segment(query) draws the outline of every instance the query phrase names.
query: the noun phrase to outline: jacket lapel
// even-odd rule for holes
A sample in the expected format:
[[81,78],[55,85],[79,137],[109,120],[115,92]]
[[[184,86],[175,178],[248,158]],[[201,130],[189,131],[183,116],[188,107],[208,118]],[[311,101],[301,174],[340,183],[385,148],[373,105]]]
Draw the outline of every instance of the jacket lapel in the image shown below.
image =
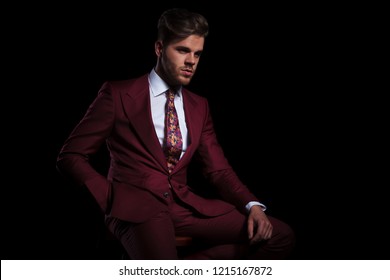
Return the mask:
[[197,117],[197,106],[199,106],[198,102],[188,93],[186,89],[183,88],[182,92],[183,96],[184,108],[185,115],[188,132],[188,141],[189,143],[185,154],[179,161],[176,166],[173,170],[173,174],[179,170],[184,166],[186,166],[188,162],[192,157],[195,151],[198,146],[200,134],[201,133],[202,125],[201,118]]
[[151,108],[149,94],[149,89],[148,76],[145,75],[135,81],[122,96],[125,112],[129,121],[132,125],[150,153],[160,164],[163,168],[167,170],[167,166],[164,154],[157,137],[153,123],[151,112]]

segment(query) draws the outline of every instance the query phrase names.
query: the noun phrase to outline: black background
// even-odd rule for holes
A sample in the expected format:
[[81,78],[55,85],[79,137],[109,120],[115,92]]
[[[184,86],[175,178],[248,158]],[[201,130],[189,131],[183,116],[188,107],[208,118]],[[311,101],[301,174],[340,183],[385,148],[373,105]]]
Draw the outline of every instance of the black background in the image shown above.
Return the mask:
[[[154,44],[158,16],[168,7],[185,7],[203,14],[209,19],[210,29],[198,70],[189,88],[209,99],[218,136],[229,160],[243,181],[268,207],[268,213],[289,222],[297,234],[297,245],[292,259],[374,259],[389,258],[383,254],[389,247],[384,190],[389,184],[383,177],[385,171],[382,142],[385,130],[374,121],[383,118],[382,100],[374,96],[375,91],[361,75],[362,64],[366,57],[357,57],[364,49],[360,35],[364,30],[364,21],[357,22],[346,7],[292,6],[259,7],[226,5],[214,8],[200,5],[164,5],[135,8],[105,4],[83,7],[64,3],[53,6],[32,6],[8,7],[4,10],[14,16],[6,23],[3,38],[3,153],[6,157],[3,179],[3,216],[2,259],[88,259],[117,257],[101,252],[105,237],[99,210],[85,190],[71,184],[59,175],[55,167],[56,157],[65,139],[83,115],[104,80],[133,77],[149,72],[155,63]],[[104,151],[93,158],[97,168],[104,173],[106,155]],[[232,113],[239,112],[239,119]]]

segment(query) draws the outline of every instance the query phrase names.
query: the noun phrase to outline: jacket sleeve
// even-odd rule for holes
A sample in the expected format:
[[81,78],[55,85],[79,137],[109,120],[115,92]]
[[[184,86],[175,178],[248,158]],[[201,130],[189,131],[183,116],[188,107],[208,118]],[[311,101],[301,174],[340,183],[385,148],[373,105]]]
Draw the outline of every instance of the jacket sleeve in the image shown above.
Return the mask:
[[86,186],[94,197],[97,202],[104,212],[107,212],[110,191],[111,187],[109,182],[106,177],[100,174],[94,169],[89,160],[90,156],[96,153],[109,136],[113,126],[114,120],[114,103],[109,84],[106,82],[102,87],[94,101],[92,102],[84,116],[71,133],[62,147],[57,158],[57,168],[60,173],[69,178],[77,184]]
[[213,125],[213,122],[210,114],[209,107],[206,100],[206,108],[205,119],[197,152],[197,158],[201,161],[203,168],[203,172],[210,183],[215,186],[218,192],[224,200],[235,205],[238,209],[242,211],[247,203],[251,201],[259,201],[242,182],[232,168],[225,156],[221,146],[218,142]]

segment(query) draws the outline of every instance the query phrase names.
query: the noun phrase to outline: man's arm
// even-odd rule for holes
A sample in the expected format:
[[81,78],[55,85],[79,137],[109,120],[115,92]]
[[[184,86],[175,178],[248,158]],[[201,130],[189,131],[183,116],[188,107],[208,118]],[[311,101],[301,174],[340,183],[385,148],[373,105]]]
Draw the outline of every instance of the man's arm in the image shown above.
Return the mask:
[[106,211],[108,197],[110,190],[110,184],[107,179],[96,171],[89,162],[89,156],[97,152],[108,136],[112,127],[114,119],[114,113],[112,97],[108,90],[102,90],[88,109],[85,115],[72,132],[64,144],[57,158],[57,168],[59,172],[79,185],[83,185],[87,187],[103,210]]

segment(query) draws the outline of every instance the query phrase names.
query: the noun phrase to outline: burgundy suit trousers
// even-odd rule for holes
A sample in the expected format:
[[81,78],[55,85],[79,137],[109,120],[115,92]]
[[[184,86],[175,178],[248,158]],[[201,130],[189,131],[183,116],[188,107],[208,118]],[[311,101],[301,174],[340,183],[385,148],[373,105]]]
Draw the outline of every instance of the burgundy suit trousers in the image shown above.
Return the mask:
[[175,235],[190,236],[195,240],[192,250],[186,255],[179,257],[186,259],[287,259],[292,250],[295,242],[294,232],[287,224],[273,217],[268,217],[273,226],[273,234],[270,240],[264,241],[252,246],[249,245],[247,230],[247,216],[235,209],[223,215],[215,217],[205,217],[195,212],[174,197],[174,193],[170,192],[170,202],[168,211],[158,213],[155,217],[143,223],[133,223],[110,217],[106,217],[106,223],[109,229],[121,243],[131,259],[179,259],[178,253],[175,242]]

